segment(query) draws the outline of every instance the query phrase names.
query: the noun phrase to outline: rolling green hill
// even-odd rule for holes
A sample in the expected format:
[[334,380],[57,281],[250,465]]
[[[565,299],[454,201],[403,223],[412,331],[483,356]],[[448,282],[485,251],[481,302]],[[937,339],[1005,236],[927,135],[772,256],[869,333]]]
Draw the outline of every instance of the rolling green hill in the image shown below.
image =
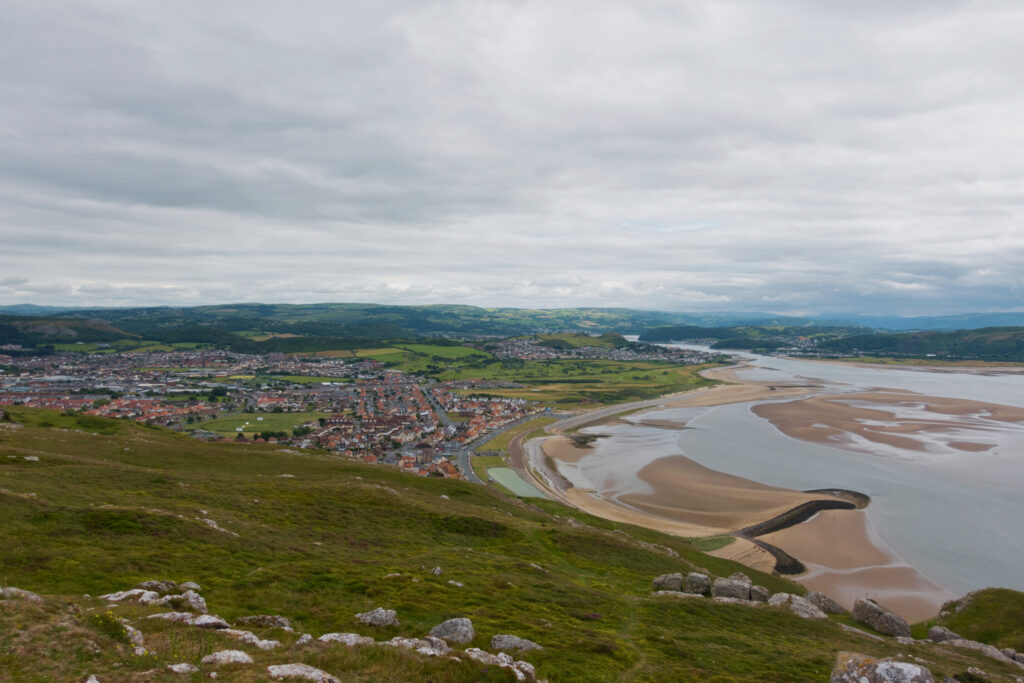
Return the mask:
[[930,356],[952,360],[978,360],[1024,362],[1024,327],[993,327],[974,330],[964,330],[952,332],[913,332],[894,334],[859,335],[824,342],[818,347],[821,351],[839,354],[863,354],[879,356],[924,358]]
[[[549,501],[510,498],[491,489],[462,482],[414,477],[387,467],[359,465],[324,453],[257,445],[197,442],[179,434],[126,422],[14,408],[0,430],[0,584],[41,593],[45,602],[0,599],[0,669],[9,680],[81,680],[94,673],[102,680],[182,680],[163,668],[226,648],[246,650],[257,663],[224,668],[221,681],[262,681],[267,663],[305,662],[350,681],[512,680],[508,670],[391,648],[319,644],[295,647],[299,633],[357,632],[380,641],[396,636],[422,637],[432,626],[454,616],[471,618],[478,634],[471,644],[488,650],[491,635],[509,632],[539,642],[545,649],[516,655],[537,666],[538,677],[554,681],[825,680],[838,649],[886,656],[906,651],[927,656],[934,673],[951,675],[979,665],[990,671],[1010,671],[974,653],[902,645],[843,631],[838,620],[810,621],[781,610],[651,596],[652,576],[697,567],[722,577],[741,569],[772,591],[802,592],[798,585],[702,554],[686,540],[593,518]],[[211,611],[230,621],[251,614],[287,615],[297,632],[255,628],[261,637],[279,639],[282,646],[267,652],[215,632],[144,617],[167,609],[128,604],[108,609],[106,601],[88,597],[128,588],[147,578],[198,581]],[[372,627],[356,623],[354,615],[378,606],[397,610],[400,626]],[[117,619],[124,618],[143,633],[146,653],[133,655]]]

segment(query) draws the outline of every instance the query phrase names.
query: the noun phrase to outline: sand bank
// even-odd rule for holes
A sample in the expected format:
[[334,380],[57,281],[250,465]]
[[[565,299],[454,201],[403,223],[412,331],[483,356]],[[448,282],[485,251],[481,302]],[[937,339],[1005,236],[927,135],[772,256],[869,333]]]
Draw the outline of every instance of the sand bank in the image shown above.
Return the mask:
[[[925,396],[908,392],[876,391],[864,393],[819,396],[783,403],[768,403],[754,406],[751,411],[768,420],[788,436],[806,441],[833,445],[840,444],[847,448],[870,452],[869,443],[882,444],[910,451],[924,451],[944,435],[952,438],[942,440],[945,446],[962,452],[978,452],[993,448],[995,443],[984,440],[985,431],[992,431],[993,423],[1024,423],[1024,409],[1008,406],[966,400]],[[967,431],[975,437],[969,440],[960,437]]]

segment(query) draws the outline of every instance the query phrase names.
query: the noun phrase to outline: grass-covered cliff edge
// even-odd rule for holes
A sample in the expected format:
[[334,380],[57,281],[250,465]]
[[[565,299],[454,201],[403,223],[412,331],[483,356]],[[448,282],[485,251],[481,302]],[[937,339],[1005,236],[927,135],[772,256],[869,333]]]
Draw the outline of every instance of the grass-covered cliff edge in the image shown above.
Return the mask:
[[[316,451],[294,451],[270,445],[206,444],[171,432],[122,421],[13,409],[0,431],[0,587],[12,586],[42,594],[44,603],[0,599],[0,673],[3,680],[78,681],[93,673],[101,680],[183,680],[163,667],[225,649],[249,650],[257,664],[222,670],[220,680],[263,680],[266,664],[306,662],[347,680],[511,680],[509,670],[389,648],[315,645],[292,648],[296,635],[276,633],[282,647],[266,653],[213,632],[142,618],[160,608],[132,605],[113,608],[113,619],[125,617],[145,636],[147,655],[135,655],[107,614],[107,601],[84,597],[122,590],[148,578],[198,582],[211,611],[228,620],[257,613],[288,616],[299,633],[357,632],[382,641],[395,636],[423,637],[433,626],[451,617],[471,617],[478,636],[472,644],[488,651],[491,635],[509,633],[541,643],[545,649],[515,655],[536,665],[538,677],[554,681],[643,680],[826,680],[839,649],[889,657],[901,653],[926,659],[935,674],[952,676],[974,665],[997,675],[1021,672],[973,652],[877,640],[843,630],[844,617],[810,621],[783,610],[651,596],[651,577],[699,568],[722,577],[740,569],[771,591],[804,592],[796,584],[702,554],[683,539],[600,520],[550,502],[518,500],[469,483],[408,476],[387,467],[360,465]],[[372,627],[357,623],[353,615],[379,606],[396,610],[401,626]],[[1013,643],[1022,625],[1004,623],[997,636]]]

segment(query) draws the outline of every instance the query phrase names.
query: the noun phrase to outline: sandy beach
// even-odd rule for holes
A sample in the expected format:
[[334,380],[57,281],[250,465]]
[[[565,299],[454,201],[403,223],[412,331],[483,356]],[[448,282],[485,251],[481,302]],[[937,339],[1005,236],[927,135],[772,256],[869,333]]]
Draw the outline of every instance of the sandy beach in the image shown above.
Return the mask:
[[[923,447],[912,436],[924,432],[962,428],[964,420],[1017,420],[1024,417],[1024,410],[993,405],[926,397],[906,392],[879,391],[852,395],[802,397],[815,390],[809,385],[771,385],[741,380],[734,367],[709,370],[707,376],[731,383],[644,405],[650,409],[697,407],[782,398],[798,400],[761,403],[755,410],[789,436],[826,442],[856,429],[872,431],[871,436],[894,445]],[[651,487],[649,493],[617,492],[612,482],[605,491],[557,486],[556,497],[591,514],[683,536],[708,536],[725,534],[774,517],[807,501],[826,499],[830,496],[774,487],[709,469],[680,454],[656,459],[640,469],[636,475]],[[849,608],[857,597],[872,596],[914,622],[936,615],[939,605],[953,596],[877,543],[862,510],[830,510],[820,512],[808,521],[758,538],[787,552],[803,562],[809,571],[794,578],[813,590],[821,590]],[[594,451],[591,446],[580,446],[563,435],[543,439],[543,454],[558,467],[575,465]],[[770,572],[775,559],[748,540],[741,538],[713,553]],[[920,419],[900,422],[896,414],[876,408],[888,405],[907,409],[924,404],[933,412],[951,416],[952,421]],[[606,409],[599,415],[573,417],[575,424],[591,427],[622,422],[616,413],[632,409],[621,405],[618,411]],[[950,443],[964,451],[984,449],[985,443],[973,438]],[[650,427],[680,429],[686,425],[660,418],[651,420]],[[644,412],[629,415],[630,424],[645,425]]]

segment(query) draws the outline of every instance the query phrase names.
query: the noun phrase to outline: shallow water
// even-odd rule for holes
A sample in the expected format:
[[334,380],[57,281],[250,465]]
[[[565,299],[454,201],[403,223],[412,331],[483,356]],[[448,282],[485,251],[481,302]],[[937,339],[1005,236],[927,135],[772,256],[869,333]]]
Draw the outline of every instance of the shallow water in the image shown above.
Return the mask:
[[[595,488],[610,498],[626,492],[650,492],[650,487],[635,475],[638,470],[655,459],[681,453],[709,468],[772,485],[798,489],[841,487],[860,491],[873,497],[867,514],[876,532],[887,547],[934,581],[956,593],[993,585],[1024,590],[1024,544],[1020,530],[1024,515],[1024,430],[1019,424],[986,423],[984,441],[997,444],[988,452],[965,453],[948,447],[948,440],[979,434],[928,435],[925,451],[911,451],[869,442],[848,444],[870,452],[804,442],[787,436],[750,411],[751,402],[704,408],[666,409],[628,416],[632,420],[651,418],[688,423],[690,430],[674,431],[639,425],[604,426],[596,430],[611,437],[599,440],[593,454],[583,458],[575,475],[580,485]],[[914,370],[878,369],[756,356],[751,359],[762,368],[741,372],[741,377],[772,382],[792,381],[824,384],[822,394],[858,392],[879,387],[1024,407],[1024,375],[983,375]]]

